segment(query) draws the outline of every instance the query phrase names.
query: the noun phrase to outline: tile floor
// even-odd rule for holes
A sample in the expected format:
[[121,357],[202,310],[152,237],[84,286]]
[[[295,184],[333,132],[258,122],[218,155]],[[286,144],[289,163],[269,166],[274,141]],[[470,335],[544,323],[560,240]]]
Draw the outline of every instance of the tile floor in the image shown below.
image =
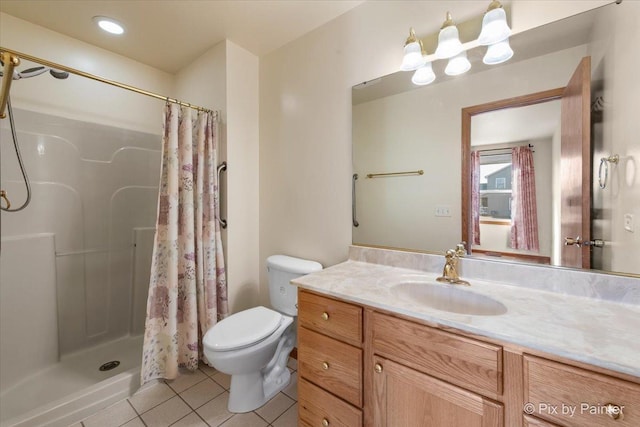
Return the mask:
[[127,399],[119,402],[89,417],[71,427],[163,427],[167,426],[184,427],[297,427],[297,360],[291,359],[288,365],[292,373],[291,384],[259,409],[249,413],[234,414],[227,411],[230,377],[203,364],[195,373],[184,374],[172,381],[157,382],[146,386]]

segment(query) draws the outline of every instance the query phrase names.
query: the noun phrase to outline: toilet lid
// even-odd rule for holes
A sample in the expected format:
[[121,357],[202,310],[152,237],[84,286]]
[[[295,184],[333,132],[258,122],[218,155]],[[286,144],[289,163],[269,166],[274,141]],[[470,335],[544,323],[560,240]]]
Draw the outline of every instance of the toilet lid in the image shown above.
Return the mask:
[[222,351],[242,348],[261,341],[273,333],[281,323],[282,315],[275,311],[261,306],[253,308],[236,313],[224,319],[215,325],[204,337],[204,345],[216,351]]

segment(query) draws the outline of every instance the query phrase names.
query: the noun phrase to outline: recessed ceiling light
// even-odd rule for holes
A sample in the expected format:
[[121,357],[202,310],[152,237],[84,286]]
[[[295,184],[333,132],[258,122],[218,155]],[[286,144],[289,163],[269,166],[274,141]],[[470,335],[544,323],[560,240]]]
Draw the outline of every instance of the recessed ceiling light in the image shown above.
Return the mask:
[[100,16],[94,16],[92,19],[101,29],[112,34],[120,35],[124,33],[124,27],[120,23],[113,19],[108,17]]

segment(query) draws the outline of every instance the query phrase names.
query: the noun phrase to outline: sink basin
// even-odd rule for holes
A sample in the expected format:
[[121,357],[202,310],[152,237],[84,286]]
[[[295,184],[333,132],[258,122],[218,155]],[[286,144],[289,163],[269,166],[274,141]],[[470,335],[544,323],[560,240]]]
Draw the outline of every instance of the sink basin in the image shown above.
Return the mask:
[[505,314],[507,310],[506,306],[500,302],[489,297],[468,291],[467,288],[461,288],[453,285],[425,282],[408,282],[404,283],[400,283],[391,287],[392,294],[403,300],[425,305],[438,310],[462,314],[472,315],[491,316]]

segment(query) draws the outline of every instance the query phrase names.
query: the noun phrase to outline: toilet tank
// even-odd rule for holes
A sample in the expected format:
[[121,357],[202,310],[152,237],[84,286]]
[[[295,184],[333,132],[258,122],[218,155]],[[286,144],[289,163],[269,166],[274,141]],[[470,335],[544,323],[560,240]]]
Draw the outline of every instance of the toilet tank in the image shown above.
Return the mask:
[[318,262],[282,255],[274,255],[267,258],[267,265],[269,288],[270,302],[273,308],[282,313],[293,316],[297,316],[297,288],[289,283],[292,279],[317,271],[322,270],[322,265]]

